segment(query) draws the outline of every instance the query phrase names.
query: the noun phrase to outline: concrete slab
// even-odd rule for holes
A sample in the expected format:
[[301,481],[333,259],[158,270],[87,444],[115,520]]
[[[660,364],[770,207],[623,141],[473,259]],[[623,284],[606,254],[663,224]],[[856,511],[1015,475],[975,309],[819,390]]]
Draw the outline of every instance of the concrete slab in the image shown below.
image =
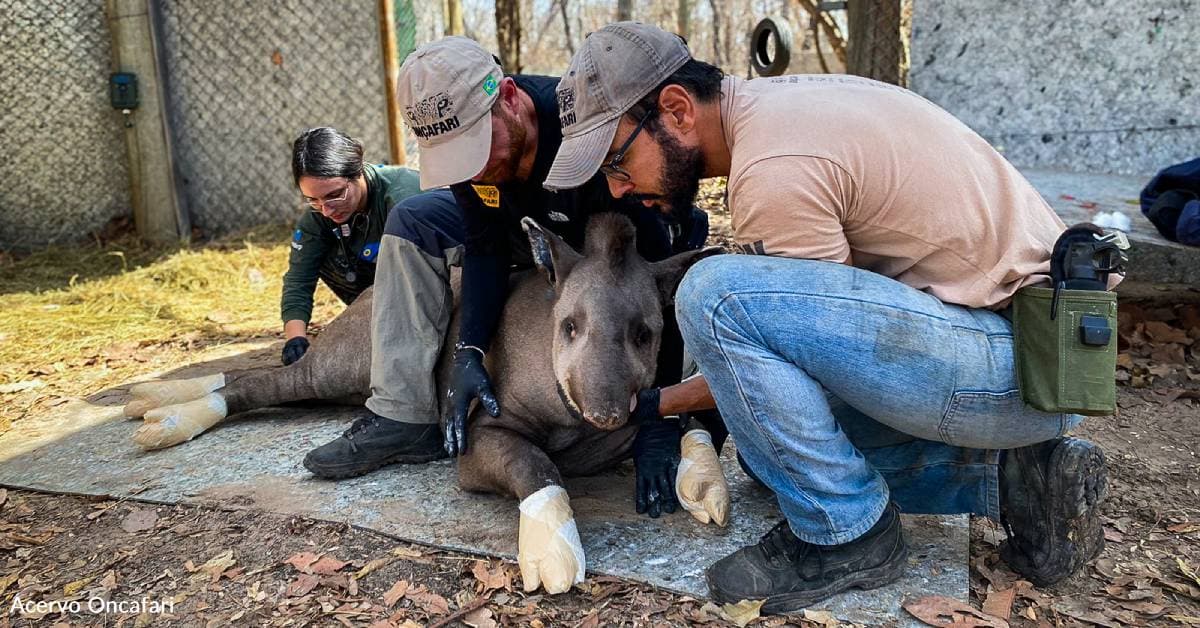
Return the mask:
[[[182,446],[144,454],[129,441],[139,422],[120,418],[121,390],[64,405],[38,420],[25,420],[0,439],[0,485],[27,489],[92,495],[135,496],[140,500],[257,509],[349,523],[413,542],[494,556],[515,558],[518,520],[517,502],[506,498],[466,493],[457,488],[455,467],[449,460],[414,466],[394,466],[361,478],[337,482],[314,480],[298,463],[307,450],[336,436],[361,409],[332,406],[312,408],[273,408],[250,412]],[[773,499],[741,472],[727,447],[724,463],[734,497],[730,524],[725,530],[699,524],[683,511],[653,521],[632,512],[633,474],[629,465],[595,477],[570,480],[567,485],[585,548],[589,572],[625,577],[702,598],[708,596],[702,569],[741,546],[754,542],[781,517]],[[900,607],[903,598],[932,594],[968,599],[968,525],[966,516],[944,517],[905,516],[910,546],[910,565],[904,580],[882,589],[844,594],[821,606],[844,620],[868,624],[918,625]]]
[[1200,285],[1200,248],[1186,246],[1164,239],[1141,212],[1138,200],[1140,192],[1150,178],[1144,177],[1032,169],[1021,169],[1022,173],[1039,191],[1068,225],[1091,221],[1096,214],[1116,211],[1129,217],[1133,226],[1128,233],[1132,247],[1129,253],[1131,262],[1127,280],[1134,282],[1182,284]]

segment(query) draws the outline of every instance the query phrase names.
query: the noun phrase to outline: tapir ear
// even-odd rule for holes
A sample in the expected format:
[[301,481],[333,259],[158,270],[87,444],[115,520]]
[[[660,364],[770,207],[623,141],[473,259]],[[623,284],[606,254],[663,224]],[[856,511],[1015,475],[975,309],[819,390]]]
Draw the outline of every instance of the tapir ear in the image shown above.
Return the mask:
[[702,249],[689,251],[672,256],[662,261],[650,264],[651,271],[656,281],[661,301],[665,307],[672,303],[677,286],[689,268],[696,263],[705,258],[725,252],[721,247],[707,247]]
[[530,217],[526,217],[521,220],[521,224],[529,239],[533,257],[535,263],[546,276],[550,284],[557,287],[560,280],[566,277],[570,270],[581,258],[579,254],[557,235],[542,227]]

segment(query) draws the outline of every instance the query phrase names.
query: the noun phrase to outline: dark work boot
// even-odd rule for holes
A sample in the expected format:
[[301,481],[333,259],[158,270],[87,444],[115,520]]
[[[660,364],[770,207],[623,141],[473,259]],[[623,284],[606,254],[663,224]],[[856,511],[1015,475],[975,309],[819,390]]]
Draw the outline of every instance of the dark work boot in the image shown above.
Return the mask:
[[710,566],[706,573],[711,596],[719,602],[735,603],[743,599],[766,599],[761,612],[772,614],[792,612],[811,605],[850,588],[870,589],[889,584],[901,576],[906,565],[907,552],[897,506],[890,502],[879,521],[861,537],[847,543],[831,546],[814,545],[800,540],[793,534],[786,519],[767,533],[757,545],[745,547]]
[[406,423],[385,418],[372,413],[354,421],[349,429],[336,439],[309,452],[303,460],[303,465],[316,476],[328,479],[338,479],[359,476],[392,463],[423,463],[447,457],[440,428],[437,423],[426,424]]
[[1074,573],[1082,566],[1096,557],[1105,548],[1099,508],[1107,493],[1107,473],[1104,454],[1098,446],[1085,440],[1067,437],[1007,451],[1001,470],[1001,521],[1008,533],[1008,538],[1001,546],[1000,555],[1009,566],[1037,586],[1051,585]]

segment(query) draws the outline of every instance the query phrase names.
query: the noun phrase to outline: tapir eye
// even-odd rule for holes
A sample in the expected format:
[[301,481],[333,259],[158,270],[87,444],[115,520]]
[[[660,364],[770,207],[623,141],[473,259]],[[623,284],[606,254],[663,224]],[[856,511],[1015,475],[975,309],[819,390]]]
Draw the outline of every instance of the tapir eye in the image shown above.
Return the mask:
[[651,329],[643,323],[636,323],[634,331],[634,341],[638,346],[643,346],[649,343],[652,338]]
[[565,319],[562,323],[563,334],[570,339],[574,339],[576,335],[576,325],[572,319]]

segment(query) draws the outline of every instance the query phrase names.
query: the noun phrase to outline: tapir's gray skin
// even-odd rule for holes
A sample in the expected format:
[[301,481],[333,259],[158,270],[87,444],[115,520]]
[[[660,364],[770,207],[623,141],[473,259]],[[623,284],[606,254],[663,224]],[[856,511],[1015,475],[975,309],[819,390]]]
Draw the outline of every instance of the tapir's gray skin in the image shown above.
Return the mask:
[[[637,427],[627,425],[631,395],[652,384],[663,323],[662,311],[686,269],[697,260],[720,251],[714,248],[680,254],[659,263],[648,263],[636,253],[633,224],[617,214],[601,214],[590,221],[583,255],[529,219],[524,222],[539,270],[516,277],[485,363],[503,411],[495,418],[476,408],[469,425],[467,450],[459,459],[459,480],[462,488],[510,495],[521,499],[551,484],[561,484],[561,476],[593,474],[627,457]],[[230,415],[263,406],[308,399],[363,399],[369,390],[371,291],[366,291],[325,329],[302,359],[290,366],[228,373],[222,393]],[[439,388],[443,390],[452,352],[443,349],[438,371]],[[457,333],[453,330],[442,347],[453,347]],[[457,315],[449,328],[457,330]]]

